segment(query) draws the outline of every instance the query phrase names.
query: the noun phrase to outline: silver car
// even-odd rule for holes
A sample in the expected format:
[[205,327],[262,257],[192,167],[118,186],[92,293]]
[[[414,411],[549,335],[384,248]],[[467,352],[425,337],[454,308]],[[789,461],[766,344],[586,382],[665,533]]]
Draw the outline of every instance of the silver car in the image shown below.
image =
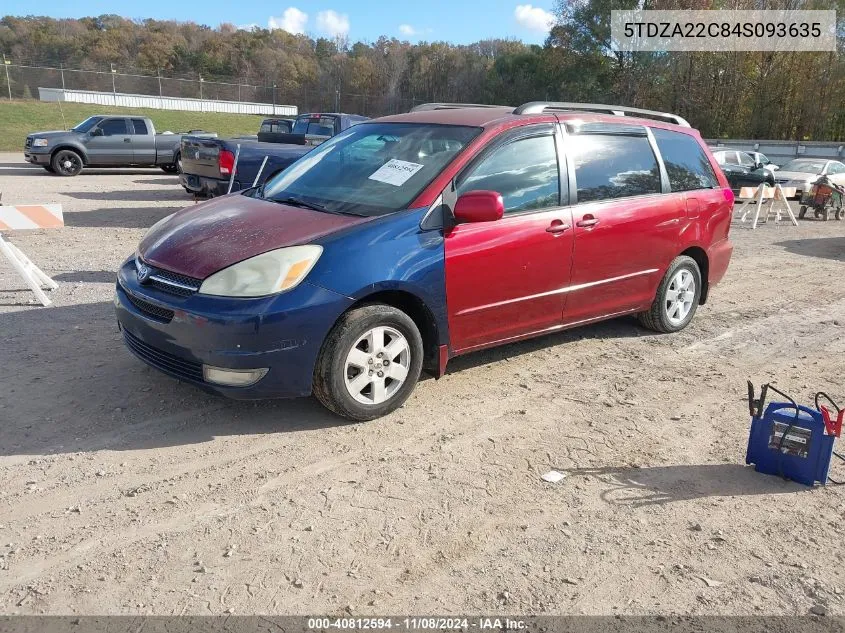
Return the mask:
[[845,164],[839,161],[823,159],[807,158],[798,158],[788,162],[775,172],[776,182],[785,188],[796,187],[796,195],[799,199],[802,194],[809,191],[811,186],[820,176],[825,175],[834,183],[841,186],[845,186]]

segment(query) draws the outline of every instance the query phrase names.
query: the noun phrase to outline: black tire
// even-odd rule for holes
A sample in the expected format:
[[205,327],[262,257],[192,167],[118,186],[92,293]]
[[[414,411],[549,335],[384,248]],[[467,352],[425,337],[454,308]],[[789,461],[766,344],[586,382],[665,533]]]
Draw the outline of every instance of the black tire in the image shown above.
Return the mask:
[[[670,333],[679,331],[685,328],[694,316],[700,300],[702,287],[701,272],[695,260],[690,257],[681,255],[672,261],[658,288],[655,299],[650,309],[638,315],[640,323],[646,328],[663,333]],[[666,305],[669,300],[668,295],[673,279],[683,270],[688,271],[692,276],[695,285],[692,295],[692,303],[686,316],[681,320],[675,321],[670,318]]]
[[161,170],[168,174],[174,174],[178,173],[178,168],[175,163],[170,165],[164,165],[160,166]]
[[835,216],[836,220],[841,220],[845,219],[845,208],[839,208],[836,210],[836,214]]
[[[383,304],[370,304],[351,310],[341,317],[327,336],[322,346],[314,372],[313,391],[316,398],[328,409],[340,416],[355,421],[371,420],[388,414],[403,404],[413,390],[419,378],[423,362],[423,341],[417,326],[407,314],[396,308]],[[346,362],[348,355],[357,341],[370,330],[380,326],[386,326],[399,332],[408,344],[408,371],[404,381],[388,399],[378,404],[365,404],[355,399],[346,386],[347,371]],[[374,354],[378,350],[366,350]],[[365,389],[373,387],[368,385]]]
[[801,205],[799,212],[799,219],[804,219],[807,211],[807,206],[805,205]]
[[69,177],[78,175],[82,171],[83,163],[81,156],[75,151],[66,149],[57,151],[53,156],[51,162],[51,167],[57,175]]
[[51,165],[42,165],[43,169],[49,173],[53,174],[55,171]]

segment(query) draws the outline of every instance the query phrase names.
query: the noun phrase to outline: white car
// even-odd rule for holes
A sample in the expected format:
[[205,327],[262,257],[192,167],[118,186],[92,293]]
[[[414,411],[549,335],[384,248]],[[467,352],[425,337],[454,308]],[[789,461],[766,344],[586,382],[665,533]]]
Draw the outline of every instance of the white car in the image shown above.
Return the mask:
[[820,176],[825,175],[834,183],[841,186],[845,186],[845,164],[839,161],[823,159],[805,158],[798,158],[788,162],[776,172],[776,182],[785,188],[796,187],[796,195],[799,199],[802,194],[809,191],[811,186]]

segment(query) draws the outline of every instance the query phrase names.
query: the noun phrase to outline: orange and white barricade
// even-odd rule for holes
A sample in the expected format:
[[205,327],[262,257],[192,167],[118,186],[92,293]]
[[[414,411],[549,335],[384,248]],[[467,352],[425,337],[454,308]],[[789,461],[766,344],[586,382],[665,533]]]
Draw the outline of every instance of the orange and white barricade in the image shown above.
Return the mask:
[[[759,223],[766,223],[771,212],[776,214],[775,223],[780,222],[783,212],[789,217],[793,225],[798,226],[797,220],[789,204],[787,198],[796,196],[796,188],[784,188],[777,183],[772,187],[764,183],[757,187],[742,187],[737,198],[746,200],[737,210],[742,213],[739,221],[745,223],[752,210],[749,206],[753,204],[755,210],[751,229],[755,229]],[[760,213],[765,200],[770,203],[761,222]]]
[[[0,231],[8,231],[43,228],[54,228],[63,226],[62,206],[57,204],[34,205],[4,206],[0,203]],[[29,260],[15,245],[5,241],[0,232],[0,252],[11,264],[16,271],[23,279],[44,306],[48,306],[52,303],[45,293],[44,289],[54,290],[58,288],[58,284],[54,281]]]

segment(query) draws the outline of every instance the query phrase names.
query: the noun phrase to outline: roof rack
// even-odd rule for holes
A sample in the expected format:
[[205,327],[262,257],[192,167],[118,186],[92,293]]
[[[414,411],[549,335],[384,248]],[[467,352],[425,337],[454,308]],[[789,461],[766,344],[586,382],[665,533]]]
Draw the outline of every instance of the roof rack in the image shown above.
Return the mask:
[[505,108],[512,109],[512,106],[507,106],[488,104],[456,103],[444,103],[434,102],[432,103],[426,103],[413,107],[410,112],[453,109],[474,108]]
[[514,114],[536,114],[551,111],[583,111],[613,114],[617,116],[638,116],[663,120],[685,127],[692,127],[685,119],[675,114],[649,110],[612,105],[579,103],[533,101],[522,105],[514,110]]

